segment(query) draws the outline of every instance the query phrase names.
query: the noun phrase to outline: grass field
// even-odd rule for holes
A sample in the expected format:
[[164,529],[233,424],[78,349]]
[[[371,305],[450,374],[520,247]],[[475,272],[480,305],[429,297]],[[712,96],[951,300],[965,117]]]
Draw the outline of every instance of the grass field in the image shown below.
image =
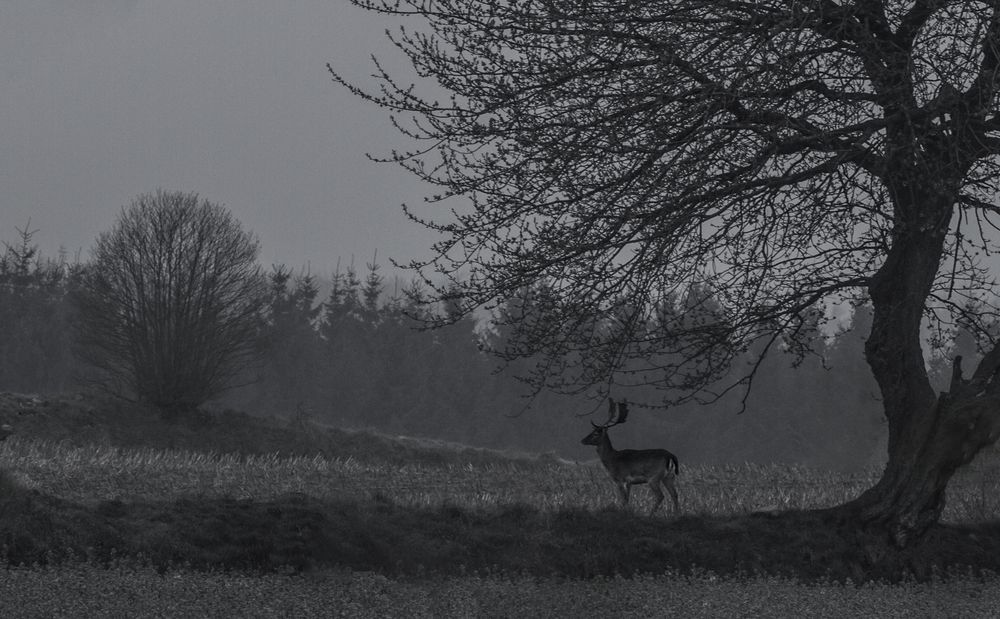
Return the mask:
[[[261,455],[87,445],[15,439],[0,445],[0,467],[11,472],[22,487],[77,502],[185,498],[273,499],[294,492],[321,499],[389,500],[398,505],[423,508],[449,505],[467,509],[484,509],[519,504],[539,510],[582,509],[597,510],[616,503],[616,494],[599,462],[575,463],[549,457],[515,458],[478,449],[476,461],[468,461],[459,452],[450,460],[444,457],[409,463],[379,459],[377,453],[365,460],[348,457]],[[856,473],[821,471],[798,466],[745,464],[738,466],[684,466],[679,482],[684,513],[693,514],[732,515],[752,512],[829,507],[850,500],[875,482],[879,472],[874,469]],[[1000,518],[1000,471],[992,467],[973,467],[952,482],[944,522],[975,522]],[[634,492],[633,511],[638,513],[649,506],[644,485]]]
[[[678,483],[684,514],[644,516],[649,500],[643,487],[633,493],[634,508],[626,513],[615,507],[613,490],[597,462],[569,463],[552,457],[514,456],[418,441],[305,429],[313,446],[302,444],[301,430],[260,426],[270,453],[259,450],[249,418],[239,430],[241,448],[212,453],[177,437],[210,435],[232,424],[210,424],[196,432],[135,414],[136,436],[150,435],[180,447],[143,447],[141,438],[125,440],[102,423],[128,423],[89,408],[94,434],[70,442],[63,429],[77,418],[64,406],[19,413],[23,428],[36,428],[0,445],[0,537],[9,567],[0,578],[0,616],[686,616],[982,616],[995,612],[1000,598],[1000,582],[976,556],[997,555],[998,484],[993,465],[981,464],[960,475],[950,490],[945,526],[922,549],[902,559],[913,573],[837,547],[835,529],[805,509],[833,506],[855,496],[874,481],[877,471],[846,474],[783,466],[683,467]],[[966,555],[977,572],[958,566]],[[884,577],[902,582],[864,582]]]
[[672,617],[696,619],[702,617],[867,617],[916,619],[921,617],[978,618],[994,616],[1000,605],[1000,587],[997,582],[953,579],[946,584],[850,584],[816,583],[806,586],[787,579],[758,577],[722,579],[708,575],[665,575],[575,580],[499,575],[473,575],[415,580],[392,578],[369,572],[331,572],[305,576],[225,574],[178,569],[167,574],[136,566],[100,568],[80,564],[55,568],[12,569],[0,583],[0,613],[7,617],[314,617],[429,618],[452,617]]

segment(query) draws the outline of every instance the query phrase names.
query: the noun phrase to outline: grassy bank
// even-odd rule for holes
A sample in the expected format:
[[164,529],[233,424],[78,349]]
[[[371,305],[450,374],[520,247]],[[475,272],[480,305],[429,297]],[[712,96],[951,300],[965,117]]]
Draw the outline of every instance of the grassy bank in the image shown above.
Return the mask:
[[889,553],[823,509],[846,501],[874,482],[875,471],[847,474],[783,466],[683,467],[679,485],[684,512],[681,516],[642,515],[649,497],[639,488],[631,510],[618,510],[610,483],[597,463],[570,463],[550,457],[515,456],[421,441],[260,421],[230,413],[165,421],[151,412],[73,399],[49,401],[0,398],[17,406],[0,410],[0,421],[14,423],[19,435],[0,445],[0,549],[9,565],[112,565],[123,557],[138,558],[152,569],[242,570],[255,573],[369,571],[391,578],[462,578],[474,573],[581,579],[706,571],[728,578],[796,578],[807,582],[933,579],[935,574],[1000,572],[1000,528],[996,523],[997,481],[984,470],[967,472],[952,486],[944,524],[904,553]]
[[0,446],[0,466],[8,471],[0,490],[0,536],[8,563],[37,564],[82,557],[105,564],[120,556],[141,557],[159,569],[181,564],[203,569],[272,571],[347,568],[398,576],[451,576],[480,571],[582,578],[705,569],[722,576],[775,575],[811,580],[926,579],[960,565],[1000,572],[1000,529],[994,524],[953,522],[936,528],[924,541],[900,554],[873,553],[870,542],[820,508],[836,505],[871,482],[863,476],[843,476],[785,467],[687,468],[682,479],[684,514],[646,516],[639,511],[647,498],[639,491],[634,510],[617,509],[610,485],[596,465],[520,459],[475,464],[458,461],[402,465],[300,456],[259,456],[87,446],[17,439]]

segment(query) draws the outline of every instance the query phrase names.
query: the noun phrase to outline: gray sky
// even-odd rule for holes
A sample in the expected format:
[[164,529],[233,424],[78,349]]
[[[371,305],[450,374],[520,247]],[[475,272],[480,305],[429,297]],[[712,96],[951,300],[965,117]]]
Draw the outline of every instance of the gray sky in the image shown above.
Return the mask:
[[260,236],[262,264],[283,263],[296,268],[309,264],[314,273],[327,276],[339,259],[363,266],[377,249],[380,261],[426,257],[434,235],[406,219],[398,206],[403,202],[418,204],[427,190],[415,179],[393,165],[372,163],[363,155],[408,145],[391,128],[384,112],[366,105],[332,82],[324,66],[327,61],[357,79],[370,73],[369,54],[389,49],[382,33],[389,24],[340,0],[87,0],[0,0],[0,241],[12,242],[30,217],[40,247],[50,257],[61,246],[86,256],[96,235],[112,226],[121,207],[139,194],[158,189],[192,192],[228,207],[241,222]]

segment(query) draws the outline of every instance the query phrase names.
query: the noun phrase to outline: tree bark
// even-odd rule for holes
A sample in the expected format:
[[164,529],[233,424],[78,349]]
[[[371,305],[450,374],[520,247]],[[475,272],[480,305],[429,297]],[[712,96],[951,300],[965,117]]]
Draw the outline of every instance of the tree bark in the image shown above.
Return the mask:
[[980,449],[995,442],[1000,432],[1000,389],[994,379],[1000,369],[1000,349],[987,353],[969,381],[962,376],[960,356],[955,359],[950,390],[936,395],[930,384],[920,343],[920,331],[924,305],[938,270],[952,202],[946,198],[935,204],[904,199],[896,204],[896,211],[910,216],[905,224],[897,221],[893,244],[884,264],[870,282],[869,288],[874,308],[872,331],[866,346],[866,358],[881,389],[889,432],[887,465],[879,482],[846,507],[865,527],[883,530],[897,547],[902,547],[919,537],[938,520],[945,506],[945,489],[957,468],[969,462]]
[[954,390],[941,394],[928,409],[916,411],[902,424],[890,425],[890,446],[888,462],[879,482],[847,507],[856,513],[865,526],[882,529],[897,547],[903,547],[919,537],[938,521],[945,506],[945,493],[948,482],[959,467],[971,461],[978,451],[996,441],[1000,433],[1000,398],[992,395],[966,395],[964,380],[956,395]]

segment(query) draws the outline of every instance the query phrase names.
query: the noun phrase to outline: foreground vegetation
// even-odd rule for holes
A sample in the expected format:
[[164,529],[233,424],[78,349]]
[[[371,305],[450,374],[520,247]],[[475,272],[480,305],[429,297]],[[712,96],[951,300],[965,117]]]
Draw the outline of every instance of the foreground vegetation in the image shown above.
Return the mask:
[[[462,616],[519,613],[569,615],[591,614],[704,616],[754,613],[820,616],[850,608],[906,614],[975,615],[974,609],[995,608],[1000,587],[1000,524],[996,474],[989,462],[965,472],[952,487],[944,524],[906,553],[892,553],[819,509],[844,502],[872,483],[877,472],[836,473],[789,466],[681,467],[682,516],[645,516],[649,496],[639,487],[631,511],[615,508],[613,491],[599,465],[462,448],[437,443],[269,423],[232,414],[167,421],[136,409],[129,425],[112,406],[19,400],[0,397],[0,422],[17,421],[22,432],[0,445],[0,550],[10,568],[1,582],[0,607],[35,608],[40,616],[112,615],[126,606],[133,614],[232,615]],[[225,451],[205,451],[213,443]]]
[[[923,542],[901,554],[887,552],[825,511],[803,511],[837,505],[871,482],[870,475],[840,476],[786,467],[683,468],[683,515],[648,517],[639,512],[647,499],[641,491],[631,511],[617,509],[609,482],[597,465],[495,457],[494,462],[432,462],[405,464],[305,456],[214,454],[65,444],[21,439],[0,446],[0,465],[8,470],[0,516],[6,561],[16,564],[44,563],[56,558],[82,557],[105,563],[119,556],[143,556],[159,569],[185,564],[204,569],[299,570],[337,566],[406,576],[449,575],[480,570],[585,578],[704,568],[722,575],[770,574],[811,579],[925,578],[959,564],[992,571],[1000,554],[1000,526],[957,522],[937,529]],[[979,485],[966,487],[949,514],[953,521],[969,521],[970,509],[987,507],[995,485],[986,494]]]
[[[721,579],[707,573],[570,580],[512,575],[466,575],[415,580],[389,578],[375,573],[341,571],[297,577],[174,570],[165,576],[142,566],[121,565],[110,569],[84,564],[68,566],[10,570],[0,582],[0,612],[7,616],[66,617],[147,617],[151,616],[206,617],[464,617],[686,617],[881,617],[980,617],[993,615],[1000,602],[1000,586],[985,587],[975,580],[951,578],[948,583],[921,585],[915,583],[847,585],[825,582],[804,586],[789,579],[759,576],[742,579]],[[61,594],[50,595],[56,587]]]

